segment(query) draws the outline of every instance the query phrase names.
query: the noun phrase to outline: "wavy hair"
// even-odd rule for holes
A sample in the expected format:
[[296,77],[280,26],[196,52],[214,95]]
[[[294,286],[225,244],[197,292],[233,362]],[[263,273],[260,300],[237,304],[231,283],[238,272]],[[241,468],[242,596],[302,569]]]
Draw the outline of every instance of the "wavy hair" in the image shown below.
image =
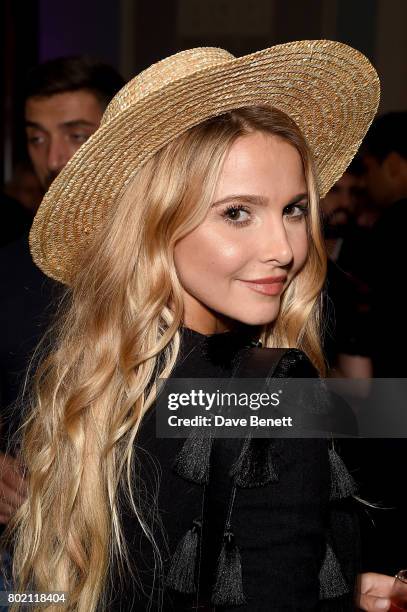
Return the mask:
[[[326,271],[325,250],[321,234],[316,177],[309,149],[299,129],[291,119],[277,109],[249,106],[208,120],[179,136],[154,155],[133,177],[84,257],[73,286],[68,292],[54,330],[53,349],[37,371],[31,408],[23,429],[22,459],[30,476],[28,497],[14,518],[11,527],[15,542],[13,572],[16,590],[65,591],[70,594],[66,609],[87,612],[99,610],[112,565],[127,567],[128,555],[121,527],[119,501],[124,493],[145,533],[154,544],[151,529],[134,500],[133,485],[134,447],[141,421],[155,400],[153,380],[170,376],[177,358],[183,314],[182,290],[174,263],[174,244],[202,222],[209,209],[224,157],[233,141],[240,136],[256,131],[278,135],[296,147],[302,157],[309,196],[309,214],[307,220],[309,244],[307,261],[284,294],[278,319],[262,328],[262,340],[266,347],[294,347],[304,350],[320,372],[325,370],[320,344],[320,294]],[[160,551],[155,547],[156,569],[160,575],[162,567]]]

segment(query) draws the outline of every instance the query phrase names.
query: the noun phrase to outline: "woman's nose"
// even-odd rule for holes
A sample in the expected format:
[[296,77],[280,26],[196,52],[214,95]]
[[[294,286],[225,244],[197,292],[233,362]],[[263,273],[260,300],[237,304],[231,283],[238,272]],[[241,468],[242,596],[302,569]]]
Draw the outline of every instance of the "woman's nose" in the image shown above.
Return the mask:
[[258,237],[258,248],[261,261],[266,262],[273,262],[281,267],[285,267],[290,265],[293,259],[293,250],[283,220],[277,222],[275,221],[265,224],[260,235]]

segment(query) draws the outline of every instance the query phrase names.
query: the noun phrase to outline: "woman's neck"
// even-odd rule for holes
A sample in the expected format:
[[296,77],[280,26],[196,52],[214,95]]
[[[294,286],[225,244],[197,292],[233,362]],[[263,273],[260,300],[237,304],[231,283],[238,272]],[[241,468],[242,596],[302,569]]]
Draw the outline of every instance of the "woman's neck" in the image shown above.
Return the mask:
[[186,312],[184,319],[184,326],[192,330],[205,335],[210,335],[233,331],[239,324],[239,323],[216,313],[205,312],[205,316],[194,316],[194,314]]
[[260,337],[261,331],[261,326],[248,325],[240,322],[234,322],[233,327],[228,327],[218,328],[214,331],[210,331],[206,328],[203,328],[199,326],[192,326],[184,322],[182,327],[188,330],[207,337],[214,336],[221,336],[225,334],[230,335],[242,334],[246,336]]
[[211,309],[210,307],[203,303],[187,292],[183,290],[184,310],[184,326],[188,328],[204,335],[212,335],[234,330],[239,323],[236,321]]

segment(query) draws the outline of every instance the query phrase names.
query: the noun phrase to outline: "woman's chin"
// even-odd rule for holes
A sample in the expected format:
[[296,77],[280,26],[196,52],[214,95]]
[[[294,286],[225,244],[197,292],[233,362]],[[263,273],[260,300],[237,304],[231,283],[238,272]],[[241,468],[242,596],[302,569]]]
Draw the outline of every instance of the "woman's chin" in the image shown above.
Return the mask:
[[276,312],[258,313],[260,312],[251,311],[249,310],[238,314],[233,317],[230,317],[237,321],[244,324],[254,326],[262,326],[267,325],[272,323],[276,320],[279,311],[276,308]]

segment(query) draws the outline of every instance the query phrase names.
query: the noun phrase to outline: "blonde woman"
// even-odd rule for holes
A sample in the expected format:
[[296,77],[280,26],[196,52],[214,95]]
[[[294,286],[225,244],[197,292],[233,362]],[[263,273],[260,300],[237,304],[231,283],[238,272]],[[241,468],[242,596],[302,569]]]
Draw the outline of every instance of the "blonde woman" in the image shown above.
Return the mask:
[[[97,610],[211,610],[215,609],[274,610],[352,609],[358,558],[351,484],[325,440],[284,440],[278,447],[267,441],[217,440],[211,445],[201,439],[160,439],[155,436],[156,378],[228,377],[244,373],[249,346],[261,346],[262,366],[250,375],[311,376],[325,373],[320,344],[319,297],[325,274],[325,253],[320,231],[318,201],[347,167],[376,111],[379,93],[376,73],[363,55],[344,45],[325,41],[305,41],[278,46],[238,60],[222,49],[194,49],[163,60],[128,83],[108,106],[101,127],[57,178],[42,202],[30,236],[33,259],[46,273],[70,286],[55,332],[54,347],[37,374],[35,396],[23,431],[22,458],[27,470],[28,496],[14,519],[14,590],[65,591],[64,609],[85,612]],[[386,577],[364,576],[356,598],[359,606],[386,605]]]

